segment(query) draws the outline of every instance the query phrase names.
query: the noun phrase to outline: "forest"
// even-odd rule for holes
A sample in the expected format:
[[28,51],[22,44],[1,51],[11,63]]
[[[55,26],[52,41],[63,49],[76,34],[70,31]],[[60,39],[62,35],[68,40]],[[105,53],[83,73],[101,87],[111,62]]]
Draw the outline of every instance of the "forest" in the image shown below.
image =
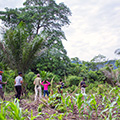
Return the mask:
[[[67,55],[67,51],[64,47],[63,40],[67,40],[63,31],[63,27],[70,24],[69,16],[73,16],[71,10],[63,3],[58,4],[53,0],[26,0],[21,8],[5,8],[5,11],[0,11],[0,19],[4,26],[1,30],[0,47],[0,70],[3,70],[2,79],[3,82],[7,81],[7,84],[3,85],[3,89],[5,96],[5,102],[0,97],[0,120],[119,120],[120,118],[120,60],[111,60],[109,61],[105,59],[106,57],[100,54],[95,56],[91,61],[81,61],[77,56],[74,58],[69,58]],[[46,80],[51,83],[48,87],[49,95],[48,99],[47,96],[43,97],[43,85],[42,88],[42,97],[40,100],[34,101],[35,92],[34,88],[35,86],[33,83],[37,75],[39,74],[42,81]],[[15,77],[18,76],[18,72],[22,72],[23,81],[22,88],[21,100],[15,98],[16,91],[14,85]],[[85,89],[85,94],[81,94],[80,83],[84,79],[87,86]],[[64,84],[62,94],[59,90],[59,84],[61,78]],[[120,55],[119,49],[116,48],[115,54]]]

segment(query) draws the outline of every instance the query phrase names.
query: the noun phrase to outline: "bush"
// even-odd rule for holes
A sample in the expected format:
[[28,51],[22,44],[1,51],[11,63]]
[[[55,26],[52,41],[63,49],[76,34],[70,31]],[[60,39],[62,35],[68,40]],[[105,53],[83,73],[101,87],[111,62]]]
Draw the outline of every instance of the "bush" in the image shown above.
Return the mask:
[[31,92],[35,91],[34,90],[34,83],[33,85],[34,80],[37,76],[32,72],[27,73],[29,74],[25,74],[25,78],[24,76],[25,80],[25,84],[27,89]]
[[98,85],[101,84],[100,82],[96,81],[94,83],[90,83],[88,86],[87,88],[86,86],[86,93],[90,93],[93,92],[91,93],[97,92]]
[[91,83],[92,83],[98,79],[98,77],[96,73],[96,71],[89,71],[88,76],[90,84]]
[[81,82],[83,78],[82,77],[72,76],[68,76],[68,78],[66,80],[66,85],[69,86],[75,85],[78,86],[80,82],[80,80]]
[[8,71],[4,71],[3,75],[2,75],[4,83],[6,80],[7,82],[7,84],[2,86],[4,87],[2,88],[5,88],[7,93],[8,92],[14,91],[14,83],[15,79],[16,75],[15,77],[15,72],[12,70],[6,70]]

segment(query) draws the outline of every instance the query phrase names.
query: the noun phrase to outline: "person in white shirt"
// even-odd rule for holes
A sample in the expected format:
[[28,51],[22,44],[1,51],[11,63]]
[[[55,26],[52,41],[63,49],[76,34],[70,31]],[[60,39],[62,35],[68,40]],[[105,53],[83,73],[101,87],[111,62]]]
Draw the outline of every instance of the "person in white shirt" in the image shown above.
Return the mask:
[[21,89],[23,81],[22,74],[22,72],[19,72],[17,77],[15,79],[15,86],[14,84],[17,94],[14,96],[19,99],[20,99],[22,88]]

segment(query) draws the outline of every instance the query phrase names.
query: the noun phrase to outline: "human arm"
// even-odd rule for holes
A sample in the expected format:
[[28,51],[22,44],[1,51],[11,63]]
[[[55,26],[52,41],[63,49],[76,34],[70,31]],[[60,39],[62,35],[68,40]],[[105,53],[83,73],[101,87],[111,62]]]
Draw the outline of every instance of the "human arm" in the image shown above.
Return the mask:
[[50,85],[50,82],[47,81],[48,85]]
[[24,81],[20,81],[21,85],[23,82]]
[[35,81],[32,83],[35,84]]
[[0,84],[7,84],[7,82],[4,82],[0,81]]
[[89,85],[84,84],[80,87],[87,87]]
[[2,76],[0,74],[0,84],[7,84],[7,82],[2,82]]
[[41,85],[45,85],[43,84],[44,82],[44,80],[41,84]]
[[22,85],[23,81],[23,78],[21,78],[20,82]]
[[35,83],[36,79],[35,79],[33,83],[35,86],[36,81]]

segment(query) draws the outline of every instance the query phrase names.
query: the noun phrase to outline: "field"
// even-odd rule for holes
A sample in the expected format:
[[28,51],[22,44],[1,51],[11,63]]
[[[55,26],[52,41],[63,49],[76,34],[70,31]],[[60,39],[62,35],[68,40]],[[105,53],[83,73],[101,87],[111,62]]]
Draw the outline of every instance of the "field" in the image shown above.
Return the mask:
[[[114,87],[103,85],[99,85],[95,92],[94,88],[88,93],[84,95],[80,94],[76,94],[75,92],[71,93],[65,92],[61,95],[56,92],[47,99],[48,98],[43,98],[40,100],[34,101],[34,94],[30,94],[26,97],[22,96],[20,103],[17,100],[13,100],[14,93],[9,94],[6,94],[6,103],[2,102],[1,103],[1,107],[0,120],[119,120],[120,118],[120,88],[118,87]],[[92,90],[95,93],[91,93]]]

